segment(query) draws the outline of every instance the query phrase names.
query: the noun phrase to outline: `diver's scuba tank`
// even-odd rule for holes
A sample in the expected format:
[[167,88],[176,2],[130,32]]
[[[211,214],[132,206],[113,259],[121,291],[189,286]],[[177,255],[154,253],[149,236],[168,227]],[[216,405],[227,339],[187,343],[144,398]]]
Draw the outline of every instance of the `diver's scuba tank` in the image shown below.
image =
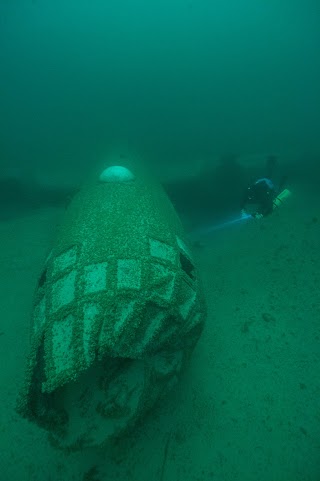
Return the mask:
[[283,204],[291,195],[291,191],[287,190],[289,189],[284,189],[281,193],[277,195],[273,201],[273,210],[274,210]]

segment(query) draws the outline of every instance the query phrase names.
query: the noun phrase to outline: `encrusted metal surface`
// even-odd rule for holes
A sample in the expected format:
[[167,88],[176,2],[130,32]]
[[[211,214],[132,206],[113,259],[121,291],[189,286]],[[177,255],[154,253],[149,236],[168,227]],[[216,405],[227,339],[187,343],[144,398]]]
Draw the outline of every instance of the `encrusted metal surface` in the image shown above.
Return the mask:
[[176,382],[202,331],[205,311],[200,282],[179,220],[170,202],[160,187],[147,178],[136,178],[124,184],[118,182],[98,183],[85,189],[77,195],[69,207],[55,245],[46,262],[35,296],[30,354],[25,385],[19,400],[19,412],[49,431],[59,446],[77,449],[85,445],[99,445],[123,433],[148,411]]

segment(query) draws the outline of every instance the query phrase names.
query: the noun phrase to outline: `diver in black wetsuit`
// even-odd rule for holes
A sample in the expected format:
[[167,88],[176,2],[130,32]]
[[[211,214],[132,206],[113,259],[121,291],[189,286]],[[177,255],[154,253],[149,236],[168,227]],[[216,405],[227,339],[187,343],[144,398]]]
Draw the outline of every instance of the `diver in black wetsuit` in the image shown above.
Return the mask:
[[274,174],[274,170],[277,165],[277,158],[273,155],[268,157],[266,165],[266,170],[267,176],[260,178],[250,185],[245,192],[241,205],[241,209],[244,214],[248,214],[254,217],[259,218],[269,215],[273,212],[273,208],[274,200],[281,191],[283,187],[286,177],[282,178],[278,188],[276,188],[272,180],[271,180]]
[[272,213],[273,207],[273,201],[276,195],[275,187],[272,181],[268,177],[259,179],[247,188],[241,207],[242,211],[255,217],[264,217]]

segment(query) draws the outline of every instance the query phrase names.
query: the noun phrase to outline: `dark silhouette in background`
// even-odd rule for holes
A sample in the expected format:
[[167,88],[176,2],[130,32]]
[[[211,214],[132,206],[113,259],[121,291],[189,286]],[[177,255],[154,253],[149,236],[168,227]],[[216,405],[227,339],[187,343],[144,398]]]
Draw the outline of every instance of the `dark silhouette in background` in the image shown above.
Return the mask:
[[[188,177],[183,177],[170,181],[162,182],[163,186],[188,229],[204,225],[209,222],[214,222],[239,213],[247,196],[247,189],[260,179],[265,177],[271,180],[275,187],[276,193],[280,192],[287,182],[287,177],[290,177],[290,183],[294,182],[306,189],[309,193],[315,191],[317,194],[320,178],[319,157],[312,158],[306,157],[295,163],[279,163],[277,156],[273,154],[266,157],[264,165],[255,163],[245,166],[241,164],[237,155],[232,153],[221,156],[220,163],[208,162],[199,173]],[[0,220],[4,220],[22,216],[34,209],[45,207],[66,207],[79,186],[62,186],[57,183],[53,185],[43,185],[32,173],[24,172],[18,172],[11,174],[4,170],[0,174]]]
[[234,154],[223,155],[219,164],[208,163],[198,175],[185,179],[180,179],[163,184],[165,189],[177,210],[183,217],[187,217],[192,227],[195,227],[209,221],[221,218],[226,215],[231,214],[239,210],[240,199],[242,199],[244,189],[248,183],[248,175],[245,168],[238,161],[238,157]]
[[67,204],[74,192],[72,189],[59,186],[60,187],[43,186],[34,180],[26,179],[23,176],[19,177],[12,175],[7,175],[0,178],[0,220],[6,220],[11,218],[20,217],[35,209],[43,207],[63,207]]

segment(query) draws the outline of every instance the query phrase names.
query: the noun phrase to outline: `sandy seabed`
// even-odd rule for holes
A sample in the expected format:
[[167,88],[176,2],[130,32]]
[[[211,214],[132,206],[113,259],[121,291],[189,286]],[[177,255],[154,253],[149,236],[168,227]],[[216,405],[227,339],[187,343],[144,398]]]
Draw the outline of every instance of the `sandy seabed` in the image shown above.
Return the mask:
[[52,448],[44,432],[18,416],[14,411],[17,395],[23,380],[29,344],[30,311],[35,284],[62,213],[54,209],[39,210],[28,215],[0,223],[1,312],[0,335],[1,376],[0,481],[208,481],[320,481],[320,225],[319,200],[306,197],[292,200],[269,218],[217,231],[205,240],[205,246],[194,251],[203,277],[208,307],[208,317],[205,329],[195,351],[190,365],[178,387],[130,436],[109,450],[87,450],[80,453],[65,454]]

